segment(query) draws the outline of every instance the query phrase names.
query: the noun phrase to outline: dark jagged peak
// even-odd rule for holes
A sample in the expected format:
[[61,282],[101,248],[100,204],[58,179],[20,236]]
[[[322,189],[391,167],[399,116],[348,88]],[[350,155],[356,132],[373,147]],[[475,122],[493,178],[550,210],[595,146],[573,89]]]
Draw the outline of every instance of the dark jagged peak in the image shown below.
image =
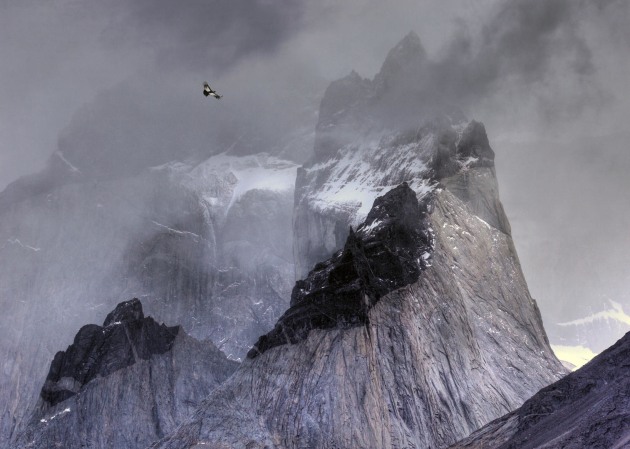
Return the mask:
[[[332,82],[326,90],[320,106],[320,117],[324,119],[329,119],[337,116],[344,112],[348,108],[356,107],[358,103],[365,99],[366,93],[370,91],[370,81],[361,77],[354,69],[350,74],[343,78]],[[319,127],[323,126],[327,120],[320,121]]]
[[310,330],[316,328],[354,327],[367,323],[369,310],[387,293],[416,281],[422,270],[428,266],[432,245],[432,234],[426,219],[430,195],[419,205],[415,192],[404,182],[376,200],[364,223],[359,226],[355,232],[351,229],[343,249],[324,262],[317,264],[306,279],[298,281],[293,290],[290,308],[280,319],[272,331],[261,337],[247,355],[252,358],[275,346],[302,341],[307,337]]
[[326,155],[336,150],[341,142],[351,141],[351,137],[355,135],[351,130],[357,127],[368,99],[373,94],[372,81],[362,78],[357,72],[353,71],[348,75],[331,83],[326,90],[321,101],[319,111],[319,118],[316,128],[315,153],[319,155]]
[[159,326],[151,317],[144,317],[141,303],[136,299],[119,304],[107,317],[104,327],[94,325],[86,326],[80,330],[71,346],[56,356],[38,402],[26,426],[17,432],[10,447],[14,449],[85,448],[144,448],[173,430],[194,412],[204,398],[234,373],[240,363],[229,360],[212,342],[197,340],[178,327]]
[[432,170],[432,175],[435,180],[440,180],[455,175],[463,169],[478,167],[494,167],[494,151],[491,149],[484,125],[479,122],[473,120],[468,123],[464,121],[453,124],[453,120],[450,116],[444,115],[430,121],[419,134],[429,131],[437,135],[437,144],[433,150],[429,164]]
[[144,315],[141,302],[136,297],[134,299],[119,303],[114,310],[107,315],[103,325],[106,327],[113,324],[130,321],[143,320]]
[[372,132],[378,132],[384,127],[398,127],[407,128],[416,124],[418,117],[424,114],[424,108],[419,106],[418,98],[422,97],[422,93],[417,91],[418,79],[424,75],[427,59],[426,53],[417,34],[411,32],[390,50],[380,71],[373,80],[364,79],[354,71],[349,75],[330,84],[324,95],[320,106],[319,119],[316,129],[315,150],[316,158],[332,154],[339,148],[355,140],[357,136]]
[[417,70],[427,62],[427,55],[419,37],[415,32],[411,31],[393,48],[389,51],[380,71],[376,76],[374,80],[379,88],[384,88],[394,84],[396,80],[395,78],[399,76],[403,73],[413,71],[415,75],[418,75]]
[[468,125],[463,131],[461,136],[457,144],[457,153],[460,158],[475,158],[479,160],[474,166],[493,166],[495,154],[490,145],[484,125],[480,122],[473,120]]
[[112,312],[108,314],[103,327],[93,324],[82,327],[76,335],[73,343],[64,351],[58,352],[55,356],[40,395],[42,399],[48,406],[52,406],[76,394],[85,384],[98,377],[104,377],[116,371],[134,364],[138,361],[149,359],[152,355],[165,353],[170,349],[180,329],[180,326],[171,327],[155,322],[153,318],[144,316],[141,303],[137,298],[121,303]]
[[544,447],[549,449],[572,448],[608,449],[613,448],[621,449],[630,447],[630,333],[624,337],[581,368],[538,392],[518,409],[492,422],[450,448],[453,449],[531,449]]

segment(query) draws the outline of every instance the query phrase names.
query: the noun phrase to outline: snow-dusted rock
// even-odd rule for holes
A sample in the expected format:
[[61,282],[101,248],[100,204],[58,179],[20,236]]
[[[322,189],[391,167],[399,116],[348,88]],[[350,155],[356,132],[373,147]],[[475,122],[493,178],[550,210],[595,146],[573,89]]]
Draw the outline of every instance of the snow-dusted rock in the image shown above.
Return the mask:
[[[429,264],[412,283],[385,294],[367,312],[367,318],[356,327],[341,319],[335,326],[307,326],[305,338],[292,338],[289,332],[285,341],[252,355],[229,380],[222,384],[178,430],[152,447],[163,449],[198,447],[265,448],[426,448],[445,447],[506,412],[517,407],[538,389],[559,378],[565,371],[550,349],[536,304],[529,295],[510,236],[474,213],[476,201],[464,202],[446,187],[438,185],[426,200],[431,203],[427,220],[435,238]],[[338,293],[354,286],[355,277],[349,276],[346,285],[336,285]],[[331,301],[344,301],[344,296],[331,291]],[[324,267],[336,263],[337,255],[319,266]],[[363,223],[358,230],[369,228],[370,223]],[[384,235],[393,235],[385,224]],[[490,197],[482,204],[493,204]],[[319,267],[311,275],[318,276]]]

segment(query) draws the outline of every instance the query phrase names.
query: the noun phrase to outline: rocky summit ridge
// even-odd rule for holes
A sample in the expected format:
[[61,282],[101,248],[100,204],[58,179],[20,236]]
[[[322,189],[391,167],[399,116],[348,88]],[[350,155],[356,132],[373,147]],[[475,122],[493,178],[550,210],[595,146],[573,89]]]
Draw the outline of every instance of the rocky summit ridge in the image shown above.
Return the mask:
[[[510,236],[499,227],[502,221],[494,208],[496,191],[483,184],[494,181],[489,166],[463,167],[451,177],[463,176],[465,181],[439,183],[421,199],[422,209],[413,202],[399,200],[416,195],[406,183],[377,198],[365,219],[347,238],[345,248],[314,268],[307,279],[297,282],[291,307],[272,332],[261,338],[237,372],[207,398],[197,411],[173,433],[152,447],[162,449],[187,449],[191,447],[270,448],[427,448],[445,447],[520,404],[540,388],[558,379],[566,371],[551,352],[536,304],[529,295]],[[400,256],[397,263],[416,262],[415,267],[389,279],[387,270],[379,273],[379,257]],[[397,219],[381,222],[388,204],[398,204],[394,217],[414,217],[415,223],[399,234]],[[378,290],[377,277],[386,285],[393,279],[392,289]],[[346,307],[353,311],[351,323],[341,318]],[[374,254],[358,249],[373,244]],[[390,250],[404,240],[403,251]],[[463,194],[465,185],[480,187]],[[372,280],[381,296],[369,290]],[[335,286],[334,295],[326,296],[329,286]],[[347,276],[335,275],[341,266]],[[373,273],[367,276],[367,267],[376,267]]]
[[148,360],[154,355],[162,354],[170,350],[176,337],[181,330],[180,326],[168,327],[163,324],[159,324],[151,317],[145,317],[139,300],[135,298],[120,304],[108,314],[102,326],[88,325],[82,327],[76,335],[73,343],[64,351],[58,352],[55,356],[40,395],[46,405],[53,406],[76,394],[87,383],[98,377],[105,377],[114,372],[132,365],[141,360]]
[[293,289],[290,307],[280,319],[273,330],[260,338],[247,355],[252,358],[275,346],[305,340],[312,329],[359,326],[369,322],[368,311],[387,293],[415,282],[423,269],[428,266],[432,247],[432,234],[426,219],[429,197],[419,204],[414,191],[404,182],[376,200],[365,222],[354,232],[351,228],[343,249],[328,260],[317,264],[306,279],[298,281]]
[[73,342],[67,349],[56,354],[28,425],[18,433],[11,446],[16,449],[81,448],[142,448],[171,432],[192,412],[211,391],[233,373],[239,364],[229,360],[209,341],[202,342],[188,336],[181,327],[159,324],[151,317],[144,316],[141,302],[137,298],[120,303],[106,318],[103,325],[86,325],[80,329]]

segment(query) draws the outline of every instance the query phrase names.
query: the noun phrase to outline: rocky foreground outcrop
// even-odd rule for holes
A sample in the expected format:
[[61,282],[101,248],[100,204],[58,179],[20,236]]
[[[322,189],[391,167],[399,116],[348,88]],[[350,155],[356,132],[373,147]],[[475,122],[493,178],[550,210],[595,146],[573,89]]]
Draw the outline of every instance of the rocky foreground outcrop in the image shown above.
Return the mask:
[[234,372],[239,363],[228,360],[210,341],[201,342],[189,336],[178,326],[168,327],[144,316],[140,301],[134,299],[120,304],[107,317],[103,325],[86,325],[78,332],[72,345],[56,354],[41,392],[39,402],[27,427],[14,441],[12,448],[141,448],[171,432],[188,416],[212,390]]
[[537,448],[554,449],[621,449],[630,447],[630,332],[583,367],[537,393],[517,410],[489,424],[449,449],[533,449]]

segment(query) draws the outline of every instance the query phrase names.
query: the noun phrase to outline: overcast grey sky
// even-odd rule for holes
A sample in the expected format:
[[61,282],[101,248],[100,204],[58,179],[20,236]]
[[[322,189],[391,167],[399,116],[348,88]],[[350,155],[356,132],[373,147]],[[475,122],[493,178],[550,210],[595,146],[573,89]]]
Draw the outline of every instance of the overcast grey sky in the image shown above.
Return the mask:
[[[247,129],[254,134],[292,125],[296,109],[314,102],[328,82],[355,70],[365,77],[374,77],[388,52],[410,29],[418,33],[432,62],[422,87],[436,94],[432,101],[460,105],[470,117],[484,121],[497,156],[500,185],[530,285],[544,312],[567,313],[567,284],[580,280],[588,291],[580,294],[629,299],[630,273],[621,267],[630,266],[630,244],[625,225],[630,221],[628,135],[630,60],[630,5],[626,0],[399,0],[393,3],[376,0],[246,0],[83,0],[0,0],[0,189],[22,175],[40,170],[49,156],[61,146],[78,156],[91,151],[116,166],[118,153],[136,145],[165,159],[198,150],[212,139],[204,129],[207,123],[219,123],[227,142]],[[199,92],[204,79],[225,95],[225,109],[218,117]],[[570,269],[562,262],[569,258],[574,261]],[[601,270],[593,275],[591,265],[599,265]]]
[[[166,96],[174,92],[182,97],[189,91],[197,97],[200,81],[207,79],[225,90],[231,79],[233,91],[250,90],[251,85],[269,91],[269,79],[277,80],[271,88],[300,88],[299,81],[310,82],[309,77],[320,78],[326,83],[355,69],[370,77],[374,75],[389,49],[409,30],[417,30],[430,50],[435,50],[451,37],[461,14],[475,25],[485,14],[478,4],[491,2],[458,1],[445,8],[439,1],[420,2],[399,1],[394,8],[373,0],[354,0],[343,2],[269,1],[191,0],[182,2],[109,0],[101,1],[52,0],[48,2],[2,0],[0,9],[0,99],[0,188],[23,174],[39,170],[49,155],[57,149],[57,137],[84,108],[102,96],[113,96],[121,83],[138,78],[146,79],[148,90],[153,82],[168,91],[156,91],[151,94]],[[106,112],[125,114],[122,105],[119,110]],[[146,87],[135,83],[136,92]]]
[[3,0],[0,4],[0,142],[0,188],[21,175],[38,170],[57,147],[58,135],[101,93],[109,97],[122,82],[140,78],[167,90],[151,94],[183,96],[184,90],[197,93],[199,80],[207,79],[240,92],[276,79],[276,84],[265,90],[300,88],[299,83],[327,82],[355,70],[367,78],[375,75],[388,50],[407,32],[414,29],[437,64],[430,84],[435,91],[468,108],[471,114],[485,121],[495,139],[526,138],[528,133],[552,130],[557,138],[570,129],[580,129],[586,119],[595,132],[607,134],[622,122],[619,115],[628,111],[628,95],[624,92],[628,66],[628,4],[622,0],[550,0],[533,2],[524,0],[437,0],[384,2],[365,0],[307,2],[303,0],[277,1],[188,0],[181,2],[137,0],[52,0],[47,2]]

